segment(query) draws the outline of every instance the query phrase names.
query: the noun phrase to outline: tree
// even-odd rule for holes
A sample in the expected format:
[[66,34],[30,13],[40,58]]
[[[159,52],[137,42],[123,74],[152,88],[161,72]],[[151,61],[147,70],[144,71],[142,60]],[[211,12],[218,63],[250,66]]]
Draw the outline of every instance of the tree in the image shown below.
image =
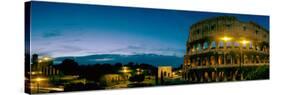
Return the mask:
[[122,63],[118,62],[117,63],[116,62],[114,66],[117,67],[122,67]]
[[261,79],[269,79],[269,66],[260,66],[262,67],[253,68],[249,69],[248,67],[247,72],[245,69],[244,72],[246,72],[246,79],[250,80]]
[[37,64],[38,62],[38,54],[33,54],[32,56],[32,60],[31,58],[33,64]]
[[69,75],[74,75],[78,74],[78,70],[77,72],[78,69],[78,65],[79,66],[77,62],[74,61],[76,60],[70,59],[64,59],[63,61],[59,66],[59,68],[64,74]]
[[127,65],[132,68],[134,67],[134,63],[133,62],[129,62]]
[[129,78],[129,81],[134,82],[138,82],[139,83],[143,81],[144,81],[145,77],[143,74],[139,74],[141,75],[135,75]]

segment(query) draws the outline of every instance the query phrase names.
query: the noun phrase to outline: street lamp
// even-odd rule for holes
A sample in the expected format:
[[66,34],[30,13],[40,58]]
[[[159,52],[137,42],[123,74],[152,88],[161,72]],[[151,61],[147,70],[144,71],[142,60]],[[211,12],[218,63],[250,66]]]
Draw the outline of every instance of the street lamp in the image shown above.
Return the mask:
[[121,72],[126,73],[130,72],[131,70],[130,71],[129,67],[123,66],[121,70]]
[[136,69],[136,74],[138,75],[142,74],[144,70],[139,68]]

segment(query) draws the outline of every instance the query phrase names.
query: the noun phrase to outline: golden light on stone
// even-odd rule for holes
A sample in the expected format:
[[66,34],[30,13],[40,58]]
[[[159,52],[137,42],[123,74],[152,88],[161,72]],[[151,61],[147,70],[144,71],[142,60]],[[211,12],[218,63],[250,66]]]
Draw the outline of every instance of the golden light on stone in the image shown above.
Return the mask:
[[51,58],[46,56],[44,57],[43,58],[44,61],[48,61],[52,59]]
[[224,41],[229,41],[233,39],[230,37],[225,36],[220,39]]
[[[199,22],[194,24],[190,27],[189,34],[190,32],[189,38],[187,41],[186,50],[190,50],[191,52],[187,51],[184,56],[184,59],[182,71],[183,79],[189,82],[201,82],[203,83],[208,82],[221,81],[225,81],[232,80],[230,81],[241,80],[245,80],[245,72],[239,72],[240,68],[248,68],[248,66],[253,66],[257,67],[266,65],[268,67],[269,59],[269,54],[268,50],[269,40],[269,31],[255,23],[250,23],[241,21],[235,17],[229,16],[220,16],[218,17],[210,18]],[[255,35],[247,35],[245,28],[249,31],[254,31]],[[224,70],[220,71],[218,70],[224,67]],[[245,31],[245,35],[241,31]],[[198,46],[201,50],[197,50]],[[267,71],[263,73],[268,74]],[[209,26],[214,28],[208,28]],[[260,49],[264,47],[266,49]],[[259,56],[265,56],[262,58]],[[269,76],[265,76],[266,79]],[[252,27],[248,29],[247,27]],[[215,72],[219,71],[219,73]],[[215,69],[208,69],[213,68]]]
[[37,73],[35,72],[31,72],[32,75],[35,75]]
[[45,80],[46,79],[42,78],[39,77],[35,79],[36,82],[40,82]]
[[38,63],[42,63],[43,61],[42,60],[38,60]]
[[132,72],[131,71],[128,67],[124,66],[123,66],[121,70],[121,72],[126,73]]
[[246,40],[242,40],[241,43],[245,45],[246,44],[250,42],[251,41]]

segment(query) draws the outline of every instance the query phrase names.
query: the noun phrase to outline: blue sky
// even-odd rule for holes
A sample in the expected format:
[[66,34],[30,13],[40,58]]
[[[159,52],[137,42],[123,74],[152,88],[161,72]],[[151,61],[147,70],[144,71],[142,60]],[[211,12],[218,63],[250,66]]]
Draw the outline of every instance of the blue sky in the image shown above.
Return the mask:
[[187,11],[165,10],[156,9],[134,8],[90,5],[68,4],[58,3],[32,2],[31,9],[31,53],[36,53],[42,55],[47,55],[55,57],[64,56],[79,56],[95,54],[126,54],[128,55],[142,53],[151,53],[165,55],[170,55],[183,56],[185,52],[185,45],[188,38],[188,30],[191,25],[201,20],[212,17],[226,15],[236,16],[239,20],[256,22],[267,29],[269,29],[269,16],[244,15],[198,12]]

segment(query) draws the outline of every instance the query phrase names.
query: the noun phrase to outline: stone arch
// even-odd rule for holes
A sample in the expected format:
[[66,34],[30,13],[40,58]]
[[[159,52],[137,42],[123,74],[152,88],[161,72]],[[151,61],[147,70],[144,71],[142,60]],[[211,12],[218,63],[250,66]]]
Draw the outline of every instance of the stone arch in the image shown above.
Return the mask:
[[211,74],[212,81],[216,81],[216,72],[214,71],[212,71]]
[[196,49],[197,51],[201,51],[202,49],[201,43],[198,43]]
[[254,55],[251,55],[250,59],[250,63],[253,64],[255,63],[255,59]]
[[194,81],[196,81],[194,82],[198,81],[198,77],[199,78],[197,73],[195,72],[193,72],[193,76],[192,76]]
[[256,61],[258,64],[261,63],[259,55],[256,55]]
[[226,47],[228,48],[232,48],[233,45],[232,42],[226,42]]
[[210,65],[209,62],[209,57],[205,57],[206,62],[206,66]]
[[191,61],[190,58],[188,58],[187,63],[187,65],[191,65]]
[[253,49],[253,43],[251,42],[249,42],[249,49]]
[[222,55],[219,55],[218,58],[218,63],[219,65],[223,64],[223,59]]
[[266,52],[267,50],[266,51],[267,47],[267,46],[264,45],[262,49],[262,51]]
[[224,46],[224,42],[223,41],[219,41],[219,45],[218,46],[219,48],[223,48]]
[[210,65],[215,65],[215,56],[212,55],[210,58]]
[[238,42],[234,42],[234,47],[236,48],[240,47],[240,44]]
[[226,56],[226,64],[232,64],[232,55],[228,54]]
[[192,58],[191,62],[192,60],[191,65],[192,66],[196,66],[195,63],[196,65],[195,60],[197,59],[193,58]]
[[243,64],[248,64],[249,63],[248,60],[248,56],[246,55],[244,55],[243,62],[244,60]]
[[200,57],[196,57],[196,66],[201,66],[201,58]]
[[207,44],[209,44],[206,40],[203,44],[203,49],[208,49],[209,45]]
[[240,55],[236,55],[234,59],[235,63],[234,61],[234,64],[240,64]]
[[207,71],[205,71],[204,74],[204,81],[208,81],[209,79],[209,75]]
[[211,49],[217,48],[216,47],[216,42],[214,41],[212,41],[211,45]]
[[202,64],[200,65],[205,66],[206,66],[206,62],[205,57],[202,57]]

